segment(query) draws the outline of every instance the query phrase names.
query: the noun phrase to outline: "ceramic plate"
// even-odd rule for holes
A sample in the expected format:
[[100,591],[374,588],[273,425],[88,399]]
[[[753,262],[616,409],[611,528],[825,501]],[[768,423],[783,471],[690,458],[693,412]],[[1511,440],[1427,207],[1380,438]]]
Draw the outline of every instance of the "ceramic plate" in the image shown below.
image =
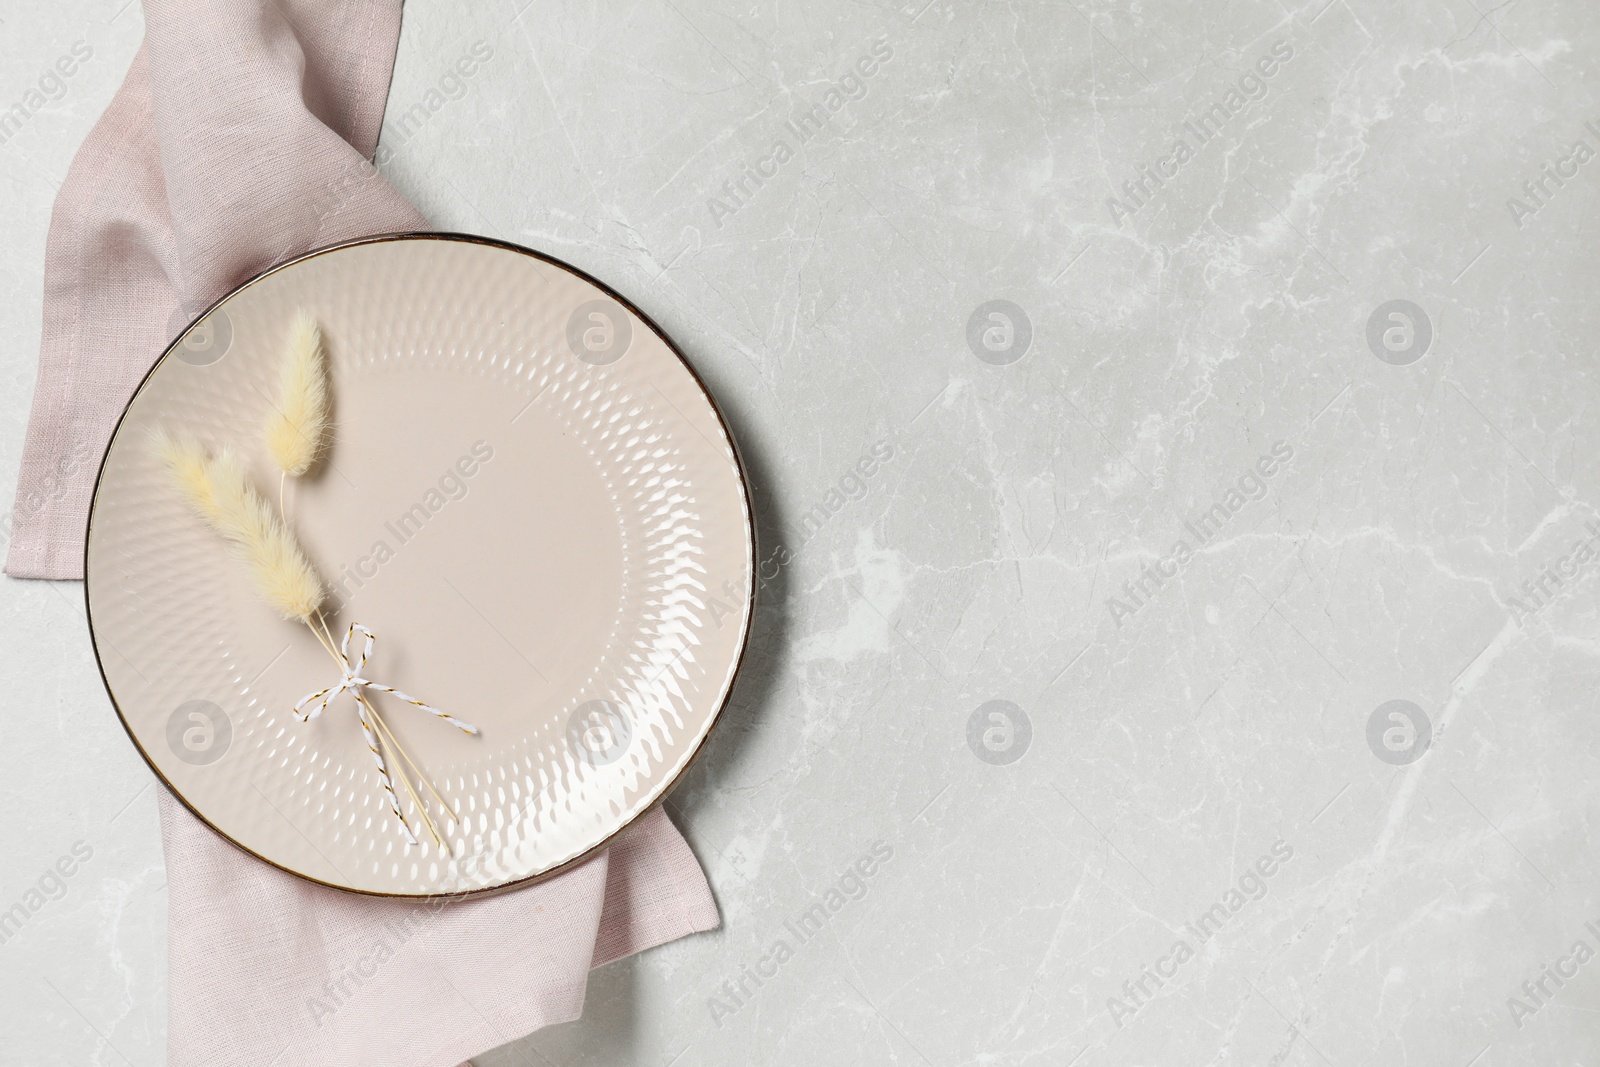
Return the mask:
[[[159,777],[204,821],[254,856],[313,881],[364,893],[417,896],[490,890],[535,880],[589,856],[665,794],[700,749],[726,700],[747,639],[753,587],[753,537],[746,485],[730,435],[703,385],[669,340],[624,299],[578,271],[522,248],[453,235],[411,235],[365,240],[312,253],[251,280],[206,313],[162,356],[129,405],[109,447],[95,491],[86,550],[86,591],[92,635],[105,683],[130,735]],[[303,625],[283,621],[257,597],[245,568],[188,509],[150,447],[154,428],[188,432],[210,448],[232,443],[249,458],[256,484],[275,499],[279,482],[260,443],[294,314],[304,308],[323,325],[333,393],[333,443],[320,470],[288,485],[286,510],[308,555],[333,592],[328,622],[339,634],[358,621],[377,635],[365,678],[394,686],[479,727],[475,737],[382,693],[372,699],[460,821],[433,809],[444,847],[422,830],[413,804],[401,801],[420,841],[408,845],[389,807],[348,693],[308,724],[291,714],[301,697],[338,681],[341,673]]]

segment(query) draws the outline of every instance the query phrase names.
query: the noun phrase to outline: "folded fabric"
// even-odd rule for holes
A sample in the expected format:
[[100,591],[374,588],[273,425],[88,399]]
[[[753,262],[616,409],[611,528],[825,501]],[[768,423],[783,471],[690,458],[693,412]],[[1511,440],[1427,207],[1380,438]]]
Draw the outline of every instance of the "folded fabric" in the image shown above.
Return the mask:
[[[146,39],[120,91],[77,155],[57,198],[48,238],[40,368],[23,456],[6,569],[14,577],[81,578],[86,515],[95,472],[118,415],[159,352],[194,314],[258,270],[310,248],[372,233],[427,229],[426,222],[372,167],[399,31],[401,0],[145,0]],[[163,790],[160,807],[169,891],[169,1065],[274,1064],[278,1067],[442,1067],[581,1012],[588,968],[717,924],[717,912],[699,864],[665,814],[654,810],[619,837],[607,853],[539,886],[446,904],[361,897],[308,884],[257,861],[215,835]]]
[[581,1015],[587,970],[718,922],[696,858],[661,810],[653,808],[603,855],[546,883],[485,898],[398,901],[352,895],[314,885],[253,860],[208,830],[163,789],[161,797],[169,893],[169,1066],[232,1064],[335,1067],[445,1067],[536,1030]]

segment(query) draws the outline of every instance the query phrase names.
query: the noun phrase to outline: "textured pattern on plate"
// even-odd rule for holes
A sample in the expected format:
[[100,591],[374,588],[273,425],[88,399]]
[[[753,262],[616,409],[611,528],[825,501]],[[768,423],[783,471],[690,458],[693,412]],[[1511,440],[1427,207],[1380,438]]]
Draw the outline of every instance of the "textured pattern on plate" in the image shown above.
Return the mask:
[[[92,627],[107,685],[132,735],[159,774],[213,826],[253,853],[298,874],[361,892],[425,894],[497,887],[542,875],[594,849],[660,797],[695,754],[725,700],[747,633],[754,555],[745,487],[730,440],[699,382],[654,329],[572,271],[520,252],[484,243],[418,238],[358,244],[311,256],[250,283],[218,307],[233,339],[215,362],[166,357],[134,399],[109,451],[91,521],[86,575]],[[295,700],[338,679],[336,669],[305,628],[278,619],[252,592],[244,570],[184,506],[147,445],[153,427],[188,430],[210,446],[233,443],[250,455],[261,489],[277,494],[260,442],[291,314],[304,307],[319,318],[328,342],[335,400],[334,443],[321,471],[288,489],[287,510],[309,554],[335,591],[330,625],[363,622],[378,635],[367,677],[402,688],[482,728],[470,738],[399,702],[376,697],[396,732],[461,818],[458,824],[433,811],[448,840],[438,849],[405,804],[423,843],[407,847],[388,811],[348,696],[310,725],[290,716]]]

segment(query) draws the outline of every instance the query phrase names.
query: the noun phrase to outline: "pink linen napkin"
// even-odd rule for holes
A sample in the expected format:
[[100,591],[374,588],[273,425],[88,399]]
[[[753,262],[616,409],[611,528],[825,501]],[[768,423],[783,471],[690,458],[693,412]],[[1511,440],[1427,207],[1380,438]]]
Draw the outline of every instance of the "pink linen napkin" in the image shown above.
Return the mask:
[[[16,577],[80,579],[87,508],[95,471],[118,414],[154,359],[188,318],[244,279],[286,256],[359,235],[427,228],[425,221],[371,167],[398,39],[401,0],[145,0],[146,40],[119,92],[78,153],[57,198],[47,244],[42,353],[13,516],[6,570]],[[162,790],[160,808],[169,884],[169,1065],[273,1064],[279,1067],[443,1067],[581,1012],[588,968],[718,924],[717,911],[702,871],[681,836],[659,809],[620,835],[609,852],[548,883],[496,896],[444,904],[353,896],[302,882],[249,857],[215,835]]]

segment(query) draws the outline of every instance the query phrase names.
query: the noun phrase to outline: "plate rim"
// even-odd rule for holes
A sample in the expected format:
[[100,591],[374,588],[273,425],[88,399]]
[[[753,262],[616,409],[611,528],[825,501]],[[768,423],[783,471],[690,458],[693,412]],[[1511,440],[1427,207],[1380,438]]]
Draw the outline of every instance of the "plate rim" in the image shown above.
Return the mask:
[[[84,533],[83,598],[86,620],[97,672],[125,733],[159,783],[209,830],[250,857],[305,882],[361,897],[424,901],[481,898],[532,886],[564,874],[608,849],[620,835],[665,801],[700,759],[723,718],[746,662],[757,604],[759,552],[748,469],[729,421],[702,377],[673,338],[625,295],[577,266],[532,248],[488,236],[452,231],[405,230],[363,236],[318,247],[279,262],[257,272],[209,304],[180,330],[141,378],[119,414],[97,466]],[[136,400],[195,325],[229,300],[269,276],[306,260],[348,248],[405,241],[437,241],[487,246],[533,258],[570,273],[596,287],[632,313],[660,339],[684,367],[712,411],[730,448],[737,477],[741,509],[747,534],[749,581],[737,651],[727,682],[711,714],[711,721],[683,764],[651,802],[587,850],[543,872],[492,886],[438,893],[401,893],[357,888],[319,879],[262,856],[214,824],[167,779],[135,734],[107,678],[95,628],[90,599],[90,549],[103,476],[111,453]]]

